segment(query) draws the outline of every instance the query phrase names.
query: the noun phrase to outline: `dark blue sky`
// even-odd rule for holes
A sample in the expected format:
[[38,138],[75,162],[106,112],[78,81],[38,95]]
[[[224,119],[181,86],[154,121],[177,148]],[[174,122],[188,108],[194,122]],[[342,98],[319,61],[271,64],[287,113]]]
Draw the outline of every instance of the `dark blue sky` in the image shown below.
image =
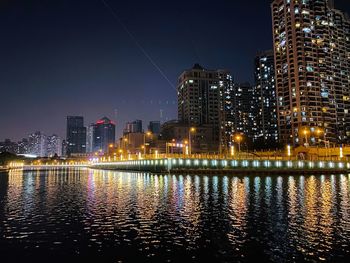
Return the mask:
[[[39,130],[47,134],[56,133],[65,137],[66,115],[84,115],[86,123],[92,122],[105,115],[117,120],[119,136],[126,121],[135,119],[152,120],[159,120],[162,111],[162,121],[176,118],[177,112],[176,91],[150,62],[120,23],[103,4],[102,0],[0,0],[0,141],[6,138],[19,139],[34,131]],[[272,48],[270,0],[257,0],[235,1],[229,0],[199,1],[128,1],[106,0],[118,15],[118,17],[147,53],[175,86],[179,74],[197,62],[208,68],[229,68],[238,82],[253,80],[253,59],[257,51]],[[335,0],[337,8],[350,13],[350,0]]]

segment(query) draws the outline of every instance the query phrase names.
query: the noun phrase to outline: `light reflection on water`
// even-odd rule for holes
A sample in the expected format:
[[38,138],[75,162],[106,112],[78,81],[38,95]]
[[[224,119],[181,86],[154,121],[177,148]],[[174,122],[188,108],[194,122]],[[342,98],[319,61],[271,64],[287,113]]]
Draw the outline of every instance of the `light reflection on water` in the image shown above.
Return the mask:
[[28,258],[34,259],[55,257],[58,261],[70,258],[102,258],[107,261],[142,259],[153,261],[180,260],[201,261],[205,260],[228,261],[248,261],[258,256],[260,260],[275,261],[326,260],[330,261],[345,260],[350,254],[350,175],[312,176],[264,176],[162,175],[81,169],[41,171],[37,170],[23,172],[19,170],[0,175],[0,252],[5,260]]

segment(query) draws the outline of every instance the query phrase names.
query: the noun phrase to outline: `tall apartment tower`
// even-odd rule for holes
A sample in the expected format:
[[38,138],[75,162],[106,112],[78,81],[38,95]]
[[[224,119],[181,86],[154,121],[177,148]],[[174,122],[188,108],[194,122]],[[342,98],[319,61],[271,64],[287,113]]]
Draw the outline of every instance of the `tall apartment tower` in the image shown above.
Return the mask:
[[86,152],[88,153],[92,153],[93,151],[93,133],[95,125],[95,123],[91,123],[87,128],[86,137]]
[[58,156],[62,156],[62,139],[58,136],[54,134],[55,135],[47,136],[47,156],[52,157],[56,155]]
[[84,121],[83,117],[79,116],[68,116],[67,119],[67,132],[66,136],[67,150],[66,154],[69,156],[72,154],[86,153],[86,127],[84,127]]
[[96,152],[100,151],[104,153],[108,153],[109,151],[109,146],[113,144],[113,148],[115,144],[115,129],[116,127],[114,123],[108,118],[107,117],[103,117],[103,118],[99,120],[94,124],[93,129],[93,151]]
[[266,148],[276,146],[278,142],[278,131],[277,108],[277,99],[276,95],[274,55],[272,50],[257,53],[254,64],[255,68],[254,72],[255,84],[253,87],[255,114],[255,124],[253,132],[253,141],[262,148]]
[[47,156],[47,138],[44,134],[39,131],[36,132],[31,134],[30,134],[28,138],[29,140],[28,153],[31,154],[41,157],[43,157]]
[[278,118],[280,138],[281,142],[295,145],[310,144],[315,144],[321,140],[328,140],[334,143],[340,143],[349,141],[350,115],[350,20],[345,14],[335,9],[331,0],[274,0],[271,5],[272,9],[274,49],[275,60]]
[[196,63],[193,68],[185,71],[181,74],[178,80],[178,118],[180,122],[193,126],[211,125],[213,129],[213,136],[212,141],[218,145],[218,151],[226,151],[230,142],[230,137],[234,130],[234,125],[233,104],[232,99],[234,92],[233,78],[228,70],[211,70],[205,69]]
[[142,124],[142,120],[134,120],[136,121],[128,122],[127,122],[123,132],[124,134],[133,133],[142,133],[143,131]]
[[160,134],[161,126],[160,121],[150,121],[148,127],[148,131],[149,131],[153,134],[158,135]]
[[247,83],[236,83],[234,87],[233,105],[234,119],[234,130],[238,133],[240,133],[251,140],[253,140],[254,135],[257,128],[256,121],[256,102],[255,95],[253,91],[253,88],[251,84],[246,82]]

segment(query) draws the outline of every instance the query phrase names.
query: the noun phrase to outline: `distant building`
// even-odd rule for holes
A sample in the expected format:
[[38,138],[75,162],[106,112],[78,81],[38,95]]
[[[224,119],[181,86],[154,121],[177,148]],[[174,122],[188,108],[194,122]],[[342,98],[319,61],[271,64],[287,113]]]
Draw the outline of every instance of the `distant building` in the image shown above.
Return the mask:
[[[217,146],[216,141],[213,141],[213,125],[203,125],[199,126],[195,126],[195,133],[191,134],[191,153],[202,153],[217,152]],[[184,145],[188,145],[190,137],[189,134],[190,127],[186,124],[176,121],[168,121],[163,124],[161,128],[161,140],[171,143],[175,143]],[[181,152],[182,149],[175,148],[171,149],[175,152]]]
[[16,142],[12,142],[10,139],[6,139],[4,142],[0,142],[0,152],[7,152],[15,154],[17,153],[18,146]]
[[253,87],[253,95],[255,111],[255,123],[253,126],[253,140],[262,148],[274,147],[278,142],[278,129],[277,106],[277,102],[275,81],[274,58],[273,50],[258,53],[255,59],[255,69],[254,73],[255,79],[255,84]]
[[93,141],[94,135],[93,137],[94,129],[95,124],[93,123],[92,123],[87,127],[86,144],[86,152],[89,153],[93,152],[94,148],[93,150]]
[[62,140],[62,156],[67,156],[67,141],[66,140]]
[[116,126],[115,125],[109,118],[105,117],[103,117],[103,118],[99,120],[94,124],[93,129],[93,150],[94,152],[101,151],[104,153],[108,153],[109,146],[113,144],[113,148],[115,144],[115,130]]
[[28,139],[24,138],[22,140],[18,142],[18,148],[17,153],[20,154],[27,154],[29,151],[29,143]]
[[55,135],[50,135],[52,136],[47,136],[47,155],[48,157],[52,157],[56,155],[58,156],[62,156],[62,140],[59,136]]
[[28,138],[28,154],[37,155],[35,156],[42,157],[46,157],[47,155],[47,140],[46,136],[39,131],[36,132],[31,134],[30,134]]
[[159,135],[160,133],[161,126],[160,121],[150,121],[148,128],[148,129],[152,134]]
[[234,116],[233,107],[234,85],[232,76],[228,70],[211,70],[205,69],[196,63],[192,69],[187,70],[182,73],[178,80],[178,118],[180,122],[188,125],[188,127],[193,126],[199,127],[205,125],[209,125],[213,127],[212,137],[209,141],[213,143],[219,152],[227,151],[231,140],[230,138],[234,131]]
[[151,138],[147,137],[144,133],[140,133],[139,132],[135,133],[130,133],[124,134],[124,136],[123,137],[119,139],[119,148],[123,150],[124,154],[127,153],[135,154],[140,152],[143,153],[144,151],[143,147],[145,146],[143,145],[147,143],[145,153],[149,153],[149,144],[151,140]]
[[143,132],[142,125],[142,120],[134,120],[136,121],[126,123],[126,125],[123,133],[125,134],[130,133],[141,133]]
[[274,49],[275,61],[278,116],[280,139],[285,144],[289,143],[295,145],[314,145],[323,140],[330,141],[334,143],[345,143],[350,141],[350,87],[349,83],[350,69],[349,55],[350,51],[350,18],[344,13],[335,9],[332,0],[319,0],[297,1],[274,0],[271,5],[272,12]]
[[248,83],[235,84],[235,93],[233,98],[234,112],[234,125],[236,133],[240,133],[251,140],[252,140],[253,136],[253,131],[256,126],[256,117],[255,113],[256,111],[255,107],[256,107],[254,98],[253,87]]
[[86,151],[86,127],[84,127],[84,121],[83,117],[79,116],[68,116],[67,119],[67,131],[66,135],[67,149],[67,155],[69,156],[74,153],[85,153]]

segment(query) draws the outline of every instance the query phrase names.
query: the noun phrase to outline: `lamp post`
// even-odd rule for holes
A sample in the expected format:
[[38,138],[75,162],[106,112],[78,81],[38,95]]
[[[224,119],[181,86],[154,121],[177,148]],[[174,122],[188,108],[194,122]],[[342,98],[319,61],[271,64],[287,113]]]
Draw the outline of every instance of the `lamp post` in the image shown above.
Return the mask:
[[192,151],[191,146],[192,148],[191,143],[191,133],[194,133],[196,131],[194,127],[191,127],[189,130],[189,135],[188,136],[189,140],[189,144],[188,149],[189,155],[191,155],[191,149]]
[[305,139],[305,147],[308,147],[309,146],[308,141],[308,137],[307,136],[309,132],[307,128],[306,127],[303,131],[303,132]]
[[291,146],[289,145],[287,145],[287,154],[289,160],[291,156]]
[[343,152],[343,148],[341,144],[339,150],[339,154],[340,160],[342,160],[344,156]]
[[234,145],[231,145],[230,148],[230,153],[232,159],[234,156]]
[[108,153],[109,154],[111,154],[113,150],[114,145],[113,144],[109,144]]
[[174,152],[174,146],[176,146],[176,140],[174,139],[172,139],[171,148],[171,154],[175,153]]
[[240,154],[240,144],[242,140],[242,136],[238,134],[238,135],[235,136],[235,140],[237,141],[238,145],[238,151]]
[[234,156],[235,151],[234,144],[234,134],[231,133],[230,136],[230,147],[229,149],[231,158],[235,157]]
[[[317,128],[316,131],[316,133],[319,139],[319,141],[321,141],[320,138],[323,133],[324,137],[325,137],[325,133],[323,129],[321,128]],[[324,139],[325,142],[325,138]]]
[[150,136],[153,134],[149,131],[145,133],[144,134],[144,155],[146,155],[146,136]]
[[127,145],[128,139],[126,138],[123,139],[124,147],[123,147],[127,152]]
[[184,141],[182,147],[183,145],[182,150],[183,148],[183,153],[184,155],[188,155],[189,153],[188,141],[186,140]]

